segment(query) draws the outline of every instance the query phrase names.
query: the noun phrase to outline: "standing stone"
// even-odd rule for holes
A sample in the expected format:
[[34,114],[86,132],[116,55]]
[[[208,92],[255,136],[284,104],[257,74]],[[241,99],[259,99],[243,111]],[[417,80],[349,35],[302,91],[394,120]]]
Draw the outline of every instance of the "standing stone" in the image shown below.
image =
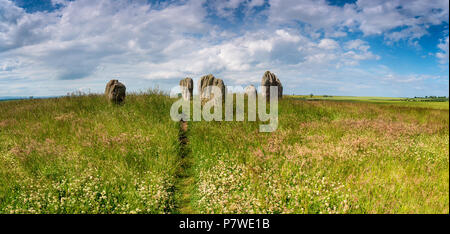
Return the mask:
[[247,96],[254,96],[256,97],[257,96],[257,92],[256,88],[252,85],[250,85],[246,87],[244,91]]
[[270,100],[270,86],[277,86],[278,88],[278,98],[282,98],[282,94],[283,88],[281,82],[276,76],[275,74],[270,72],[271,71],[266,71],[263,76],[262,78],[261,85],[262,87],[261,94],[266,97],[266,100]]
[[213,98],[211,91],[211,86],[216,86],[220,89],[222,93],[222,97],[226,96],[225,95],[225,85],[222,79],[215,78],[212,74],[208,74],[208,75],[201,77],[199,85],[199,93],[202,100],[208,100]]
[[184,100],[193,100],[193,81],[191,78],[187,77],[187,78],[181,80],[179,84],[181,87],[182,96]]
[[123,102],[125,98],[126,94],[126,89],[125,85],[121,83],[117,80],[110,80],[107,84],[105,90],[105,95],[108,99],[109,100],[114,103],[119,104]]

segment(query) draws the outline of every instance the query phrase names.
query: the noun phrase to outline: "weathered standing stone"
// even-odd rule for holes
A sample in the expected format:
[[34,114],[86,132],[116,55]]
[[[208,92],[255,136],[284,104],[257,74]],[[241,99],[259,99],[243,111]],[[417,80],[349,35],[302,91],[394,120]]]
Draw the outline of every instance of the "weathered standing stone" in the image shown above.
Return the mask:
[[208,100],[213,98],[212,93],[211,86],[216,86],[220,89],[222,93],[222,97],[224,97],[225,93],[225,85],[223,81],[223,80],[216,78],[211,74],[201,77],[199,85],[199,90],[200,96],[202,100]]
[[180,80],[180,82],[179,84],[181,87],[182,96],[184,100],[192,100],[193,98],[193,81],[191,78],[187,77],[187,78]]
[[110,80],[107,84],[105,90],[105,95],[108,99],[109,100],[114,103],[119,104],[123,102],[125,98],[126,94],[126,89],[125,85],[121,83],[117,80]]
[[275,74],[270,72],[271,71],[266,71],[263,76],[262,78],[261,85],[262,87],[261,94],[266,97],[266,100],[270,100],[270,86],[277,86],[278,88],[278,98],[282,98],[282,94],[283,88],[281,82],[276,76]]
[[252,85],[250,85],[246,87],[244,91],[247,96],[254,96],[256,97],[257,96],[257,92],[256,88]]

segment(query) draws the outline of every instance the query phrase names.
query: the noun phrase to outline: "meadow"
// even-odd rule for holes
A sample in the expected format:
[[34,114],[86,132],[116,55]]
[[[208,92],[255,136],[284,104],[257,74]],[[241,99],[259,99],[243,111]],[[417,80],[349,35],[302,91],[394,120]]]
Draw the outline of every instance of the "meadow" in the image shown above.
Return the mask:
[[59,98],[0,102],[0,213],[449,213],[449,116],[448,103],[416,102],[405,103],[399,100],[368,100],[364,98],[353,100],[310,100],[288,95],[279,102],[279,128],[273,133],[258,133],[260,122],[187,122],[187,126],[170,120],[169,108],[175,100],[159,92],[150,92],[128,95],[124,105],[110,105],[102,95],[79,95]]
[[296,99],[313,101],[316,100],[339,101],[350,102],[367,102],[376,104],[389,105],[394,105],[406,107],[422,108],[443,109],[449,110],[449,103],[446,97],[447,101],[434,101],[434,99],[422,98],[409,98],[387,97],[373,97],[367,96],[369,97],[353,96],[336,96],[322,95],[318,96],[304,95],[292,95],[289,97]]
[[126,104],[121,106],[111,105],[102,95],[77,95],[59,98],[36,100],[9,101],[0,103],[0,213],[170,213],[175,205],[173,191],[178,163],[178,125],[166,117],[172,102],[168,97],[156,92],[150,92],[145,94],[128,95]]
[[190,127],[189,138],[194,161],[194,173],[196,180],[192,205],[201,213],[449,213],[449,123],[448,110],[395,105],[383,105],[364,102],[309,101],[286,98],[280,103],[279,124],[277,131],[270,133],[258,133],[258,123],[236,122],[193,122]]

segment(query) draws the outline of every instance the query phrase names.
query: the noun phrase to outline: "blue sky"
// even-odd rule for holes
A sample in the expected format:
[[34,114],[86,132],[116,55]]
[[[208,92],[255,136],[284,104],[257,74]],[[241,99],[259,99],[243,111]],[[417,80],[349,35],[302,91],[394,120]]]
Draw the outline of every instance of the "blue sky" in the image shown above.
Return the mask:
[[448,1],[400,0],[387,1],[375,0],[342,1],[278,0],[233,0],[225,1],[185,0],[181,1],[87,0],[44,0],[40,1],[10,0],[0,0],[0,96],[43,96],[64,95],[73,91],[102,92],[107,81],[114,78],[123,81],[131,92],[157,87],[168,90],[185,77],[193,77],[195,82],[203,75],[210,73],[224,80],[227,85],[258,85],[265,70],[272,70],[281,79],[286,94],[313,94],[406,97],[432,95],[449,96],[449,54]]

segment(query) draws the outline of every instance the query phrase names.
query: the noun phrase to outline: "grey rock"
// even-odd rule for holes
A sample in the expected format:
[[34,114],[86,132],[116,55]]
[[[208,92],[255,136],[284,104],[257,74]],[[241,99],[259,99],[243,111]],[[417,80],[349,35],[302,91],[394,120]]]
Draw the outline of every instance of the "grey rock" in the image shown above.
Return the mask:
[[252,85],[247,86],[244,90],[245,94],[248,96],[255,96],[255,97],[257,96],[257,92],[256,88]]
[[199,82],[199,93],[202,100],[208,100],[214,98],[212,95],[211,90],[211,86],[216,86],[220,89],[222,93],[222,98],[225,94],[225,85],[222,79],[215,78],[212,74],[208,74],[208,75],[201,77],[200,81]]
[[184,100],[193,100],[193,81],[191,78],[187,77],[187,78],[180,80],[180,82],[179,84],[181,87],[182,96]]
[[270,100],[270,86],[277,86],[278,88],[278,97],[279,99],[282,98],[283,87],[280,80],[277,78],[275,74],[270,72],[271,71],[266,71],[263,76],[262,78],[261,85],[262,87],[261,94],[266,97],[266,100]]
[[118,104],[122,103],[125,99],[126,93],[126,86],[117,80],[110,80],[107,84],[105,90],[105,95],[108,99],[110,101],[114,103]]

